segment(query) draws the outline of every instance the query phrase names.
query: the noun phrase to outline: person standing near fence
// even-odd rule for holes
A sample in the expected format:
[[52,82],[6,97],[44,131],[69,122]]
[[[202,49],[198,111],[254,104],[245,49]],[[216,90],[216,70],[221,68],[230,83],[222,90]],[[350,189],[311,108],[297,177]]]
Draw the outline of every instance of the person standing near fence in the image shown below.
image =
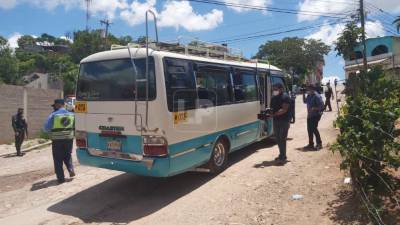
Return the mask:
[[18,156],[23,156],[22,152],[21,151],[21,147],[25,137],[28,138],[28,125],[24,117],[23,116],[24,111],[22,108],[18,108],[17,114],[13,116],[12,117],[12,125],[15,135],[15,144],[17,155]]
[[64,172],[63,167],[63,163],[64,163],[69,173],[70,177],[74,177],[75,174],[72,162],[72,153],[74,133],[74,114],[70,112],[64,108],[65,104],[63,99],[57,99],[52,106],[54,110],[49,116],[44,126],[44,130],[50,134],[50,138],[52,141],[52,152],[56,176],[58,181],[60,184],[65,182]]

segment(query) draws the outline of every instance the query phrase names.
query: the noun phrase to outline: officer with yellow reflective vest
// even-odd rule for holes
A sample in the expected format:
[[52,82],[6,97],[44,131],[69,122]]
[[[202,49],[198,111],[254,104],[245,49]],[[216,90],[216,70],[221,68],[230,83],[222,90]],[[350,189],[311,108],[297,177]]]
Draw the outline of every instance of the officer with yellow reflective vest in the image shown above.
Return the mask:
[[63,167],[63,163],[64,163],[68,171],[71,178],[75,176],[75,174],[72,162],[72,155],[74,132],[74,114],[70,112],[64,108],[65,104],[64,99],[55,99],[53,106],[54,112],[50,114],[44,126],[44,130],[49,133],[50,138],[52,141],[52,152],[56,176],[59,183],[65,182],[64,172]]

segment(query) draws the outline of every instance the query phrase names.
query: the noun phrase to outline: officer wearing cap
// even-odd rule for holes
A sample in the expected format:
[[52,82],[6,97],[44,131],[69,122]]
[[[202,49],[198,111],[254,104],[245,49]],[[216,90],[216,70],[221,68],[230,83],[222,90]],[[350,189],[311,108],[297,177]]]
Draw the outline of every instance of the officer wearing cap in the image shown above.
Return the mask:
[[70,177],[74,177],[75,174],[72,162],[72,153],[74,133],[74,114],[70,112],[64,108],[65,104],[64,99],[56,99],[52,106],[54,110],[49,116],[44,126],[44,130],[49,133],[50,138],[52,141],[52,152],[56,176],[59,183],[65,182],[64,172],[63,167],[63,163],[64,163],[69,173]]

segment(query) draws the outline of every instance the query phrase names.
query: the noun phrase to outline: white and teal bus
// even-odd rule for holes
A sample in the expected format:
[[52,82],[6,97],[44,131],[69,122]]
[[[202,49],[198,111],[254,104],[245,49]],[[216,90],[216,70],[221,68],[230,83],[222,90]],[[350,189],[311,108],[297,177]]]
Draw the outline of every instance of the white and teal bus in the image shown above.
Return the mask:
[[81,164],[103,168],[128,172],[146,176],[166,177],[171,176],[200,167],[215,173],[222,171],[227,166],[228,154],[272,135],[272,121],[262,119],[260,114],[269,107],[272,83],[284,83],[283,72],[278,68],[268,64],[245,62],[226,57],[212,58],[210,52],[203,56],[190,54],[187,48],[182,54],[161,49],[136,46],[127,46],[91,55],[81,61],[76,97],[76,132],[77,156]]

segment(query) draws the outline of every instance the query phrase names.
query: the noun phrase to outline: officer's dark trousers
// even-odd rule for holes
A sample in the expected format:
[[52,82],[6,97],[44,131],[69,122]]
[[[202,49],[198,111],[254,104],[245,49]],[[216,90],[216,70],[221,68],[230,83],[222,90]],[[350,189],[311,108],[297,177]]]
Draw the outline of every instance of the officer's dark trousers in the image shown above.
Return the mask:
[[19,134],[15,136],[15,148],[16,146],[17,155],[21,155],[21,147],[24,140],[25,134],[24,130],[19,130],[18,132]]
[[317,145],[322,144],[322,143],[319,131],[318,130],[318,124],[321,118],[321,116],[315,116],[307,118],[307,127],[309,139],[309,145],[311,146],[315,145],[314,144],[313,138],[315,134],[316,140]]
[[57,178],[59,181],[63,181],[65,177],[64,176],[63,163],[64,163],[69,173],[73,172],[72,155],[71,157],[73,145],[73,139],[66,139],[64,140],[53,140],[52,143],[52,150],[54,165],[55,171]]
[[324,109],[326,110],[328,106],[330,112],[331,110],[332,112],[331,99],[330,98],[326,98]]
[[290,127],[290,123],[289,120],[274,120],[273,123],[274,132],[277,144],[278,144],[279,152],[280,152],[279,157],[281,159],[286,159],[286,145],[289,127]]

